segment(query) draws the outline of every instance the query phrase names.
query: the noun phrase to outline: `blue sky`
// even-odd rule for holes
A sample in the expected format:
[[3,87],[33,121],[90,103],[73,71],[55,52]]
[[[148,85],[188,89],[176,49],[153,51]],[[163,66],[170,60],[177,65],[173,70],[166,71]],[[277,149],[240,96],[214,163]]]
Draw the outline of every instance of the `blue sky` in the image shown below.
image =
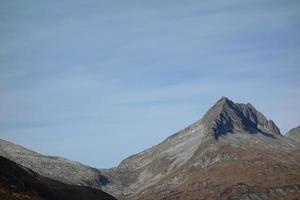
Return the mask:
[[101,168],[117,165],[123,158],[158,143],[166,137],[197,120],[222,96],[226,96],[236,102],[251,102],[255,107],[277,123],[283,132],[300,124],[299,104],[300,100],[300,2],[296,0],[264,0],[242,1],[234,0],[220,1],[137,0],[53,1],[32,1],[1,0],[0,6],[0,137],[48,155],[57,155]]

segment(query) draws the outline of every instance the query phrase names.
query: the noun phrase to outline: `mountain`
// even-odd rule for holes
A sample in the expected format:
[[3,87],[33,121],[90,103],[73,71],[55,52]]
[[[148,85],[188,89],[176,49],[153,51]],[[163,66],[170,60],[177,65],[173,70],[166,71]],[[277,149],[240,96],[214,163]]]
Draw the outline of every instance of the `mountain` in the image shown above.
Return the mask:
[[169,137],[159,144],[137,154],[131,156],[122,161],[118,166],[110,169],[94,169],[79,163],[55,157],[44,156],[5,141],[0,141],[0,154],[44,176],[70,184],[78,184],[100,189],[120,199],[131,200],[137,199],[146,200],[155,199],[159,200],[180,199],[184,200],[197,199],[294,199],[300,198],[300,148],[299,144],[281,134],[279,129],[273,121],[268,119],[250,104],[235,103],[223,96],[200,120]]
[[[123,160],[118,167],[102,172],[108,177],[109,183],[102,189],[122,199],[221,199],[269,199],[285,197],[286,195],[299,196],[300,188],[300,147],[292,143],[281,134],[279,129],[272,120],[268,120],[263,114],[259,112],[249,103],[245,104],[235,103],[223,96],[200,120],[171,136],[161,143],[149,149]],[[122,188],[121,193],[114,188]]]
[[64,183],[76,185],[80,185],[92,187],[100,189],[100,186],[107,183],[108,181],[105,176],[103,176],[99,170],[91,167],[86,166],[78,162],[72,161],[58,157],[50,156],[45,156],[33,151],[27,149],[21,146],[0,139],[0,155],[9,159],[27,168],[31,169],[37,173],[43,176],[53,179],[57,180]]
[[292,129],[287,133],[286,134],[285,136],[288,138],[289,138],[294,141],[300,144],[300,126],[298,126]]
[[82,200],[86,199],[93,200],[116,200],[115,198],[108,194],[99,190],[94,189],[86,187],[79,186],[67,185],[57,181],[41,176],[29,169],[23,167],[15,163],[4,157],[0,156],[0,200],[16,200],[20,199],[35,200]]

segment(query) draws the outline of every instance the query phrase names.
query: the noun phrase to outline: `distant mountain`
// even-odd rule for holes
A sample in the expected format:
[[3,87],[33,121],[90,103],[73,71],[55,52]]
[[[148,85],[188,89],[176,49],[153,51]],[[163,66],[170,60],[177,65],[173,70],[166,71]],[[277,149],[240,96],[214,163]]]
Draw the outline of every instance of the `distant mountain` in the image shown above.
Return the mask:
[[84,199],[93,200],[116,200],[115,198],[108,194],[99,190],[94,189],[86,187],[80,186],[67,185],[57,181],[41,176],[29,169],[23,167],[1,156],[0,157],[0,200],[18,200],[22,199],[31,200],[86,200]]
[[299,126],[297,127],[296,127],[290,130],[285,136],[288,138],[289,138],[294,141],[300,144],[300,126]]
[[137,199],[146,200],[163,200],[180,199],[184,200],[197,199],[243,199],[247,200],[266,199],[300,199],[300,147],[298,143],[282,135],[279,129],[273,121],[268,119],[250,104],[235,103],[223,96],[200,120],[169,137],[161,143],[140,153],[131,156],[124,160],[115,168],[99,170],[60,158],[44,156],[7,142],[0,140],[0,154],[47,177],[71,184],[78,184],[98,188],[120,199],[131,200]]

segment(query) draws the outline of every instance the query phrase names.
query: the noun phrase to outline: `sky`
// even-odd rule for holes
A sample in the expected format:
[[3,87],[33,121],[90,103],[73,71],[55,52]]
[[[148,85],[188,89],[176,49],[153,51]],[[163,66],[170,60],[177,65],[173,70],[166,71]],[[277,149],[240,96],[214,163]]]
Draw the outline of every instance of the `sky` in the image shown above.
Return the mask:
[[53,0],[34,1],[0,0],[0,138],[19,144],[44,154],[60,156],[100,168],[116,166],[120,161],[128,156],[157,144],[170,135],[201,118],[210,107],[223,95],[236,102],[250,102],[268,118],[273,119],[283,133],[300,124],[300,0],[254,0],[250,1],[230,0],[183,0],[89,0],[75,1]]

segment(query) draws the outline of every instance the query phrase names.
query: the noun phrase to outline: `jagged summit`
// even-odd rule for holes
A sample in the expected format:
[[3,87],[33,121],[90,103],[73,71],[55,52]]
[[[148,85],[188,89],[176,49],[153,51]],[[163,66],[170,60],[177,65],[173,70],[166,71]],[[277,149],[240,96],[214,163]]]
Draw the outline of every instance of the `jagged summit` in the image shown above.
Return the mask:
[[203,123],[210,129],[211,129],[216,139],[222,135],[229,133],[238,132],[244,132],[255,133],[259,132],[270,136],[277,135],[281,135],[280,130],[272,120],[268,120],[265,116],[254,108],[254,106],[249,103],[245,104],[239,103],[235,103],[227,98],[223,96],[213,107],[209,109],[202,119]]
[[219,103],[232,103],[232,101],[225,96],[223,96],[217,101],[217,105]]

